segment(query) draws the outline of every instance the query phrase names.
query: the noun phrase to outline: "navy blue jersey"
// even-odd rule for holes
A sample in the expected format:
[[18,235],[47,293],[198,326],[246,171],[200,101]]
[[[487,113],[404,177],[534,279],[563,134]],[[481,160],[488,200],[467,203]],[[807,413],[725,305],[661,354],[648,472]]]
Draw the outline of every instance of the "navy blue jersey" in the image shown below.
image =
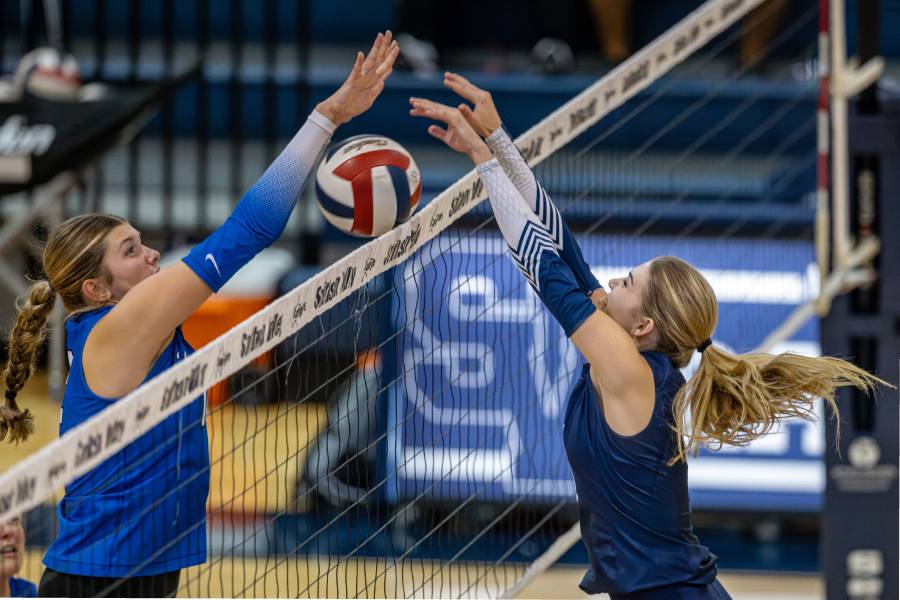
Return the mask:
[[35,584],[23,579],[14,577],[10,577],[9,581],[11,597],[32,598],[37,597],[37,589]]
[[[145,576],[159,574],[206,562],[206,503],[209,487],[209,454],[205,419],[206,411],[205,398],[201,396],[185,408],[166,419],[99,465],[69,484],[58,507],[59,535],[45,554],[44,565],[60,573],[99,577]],[[87,387],[82,366],[82,352],[88,335],[97,322],[111,310],[112,305],[69,317],[66,326],[70,371],[62,405],[60,436],[97,414],[117,400],[96,395]],[[153,366],[145,381],[151,379],[194,352],[178,328],[173,339]]]
[[691,527],[686,463],[680,462],[671,467],[666,464],[673,455],[675,439],[673,430],[672,401],[685,379],[662,353],[644,352],[643,356],[652,370],[655,388],[655,403],[650,422],[644,430],[634,436],[623,436],[614,432],[606,422],[586,364],[570,397],[565,418],[564,442],[576,485],[583,542],[587,547],[590,567],[579,586],[588,593],[627,593],[680,583],[706,585],[715,581],[717,557],[700,544]]

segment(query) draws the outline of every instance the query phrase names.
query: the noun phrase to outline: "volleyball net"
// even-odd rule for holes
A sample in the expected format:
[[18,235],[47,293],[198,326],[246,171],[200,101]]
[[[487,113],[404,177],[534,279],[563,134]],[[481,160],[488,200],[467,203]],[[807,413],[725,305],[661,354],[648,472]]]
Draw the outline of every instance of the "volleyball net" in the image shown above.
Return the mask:
[[[180,423],[178,436],[158,440],[157,451],[125,463],[123,470],[137,469],[179,446],[192,429],[207,426],[211,461],[207,518],[184,529],[206,528],[208,560],[183,572],[179,596],[421,597],[500,596],[516,593],[536,570],[529,566],[575,523],[574,487],[560,436],[566,399],[583,361],[509,259],[474,169],[422,208],[408,222],[355,250],[186,359],[0,476],[0,521],[28,513],[29,538],[53,540],[54,507],[65,485],[146,435],[215,386],[218,391],[203,418]],[[721,308],[715,343],[741,353],[765,344],[769,350],[818,354],[818,325],[800,310],[816,301],[822,289],[813,236],[819,204],[816,200],[816,2],[799,3],[751,63],[737,63],[735,47],[777,9],[763,0],[711,0],[515,140],[572,228],[601,283],[659,254],[676,254],[700,267],[715,288]],[[770,464],[755,457],[753,448],[703,455],[691,465],[692,500],[700,505],[778,500],[794,508],[815,510],[822,483],[820,431],[808,423],[789,423],[757,445],[793,449]],[[166,549],[147,539],[147,555],[135,564],[134,574]],[[135,513],[112,525],[126,535],[144,516]],[[117,481],[97,482],[98,491],[114,491]],[[69,510],[91,510],[71,497]],[[779,329],[793,314],[796,324]]]

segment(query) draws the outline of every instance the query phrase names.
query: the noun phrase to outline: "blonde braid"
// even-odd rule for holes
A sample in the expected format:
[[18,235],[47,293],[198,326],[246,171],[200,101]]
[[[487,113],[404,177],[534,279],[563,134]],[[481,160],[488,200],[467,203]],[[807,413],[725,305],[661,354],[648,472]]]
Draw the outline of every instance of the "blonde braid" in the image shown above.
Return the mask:
[[34,370],[37,349],[45,338],[47,321],[56,299],[56,294],[48,281],[38,281],[30,287],[23,303],[19,306],[15,323],[8,339],[9,359],[3,373],[6,389],[4,396],[5,403],[0,404],[0,441],[9,436],[9,441],[18,443],[27,439],[34,432],[34,418],[28,409],[21,410],[16,401],[17,394],[22,389]]

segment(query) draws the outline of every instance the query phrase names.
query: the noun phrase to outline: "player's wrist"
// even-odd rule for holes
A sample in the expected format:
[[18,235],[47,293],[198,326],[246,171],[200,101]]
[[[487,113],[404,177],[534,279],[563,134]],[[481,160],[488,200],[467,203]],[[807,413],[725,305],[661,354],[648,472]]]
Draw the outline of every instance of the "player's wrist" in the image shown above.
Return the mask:
[[334,133],[337,127],[337,126],[331,119],[317,110],[313,110],[308,117],[308,121],[322,129],[330,138]]
[[485,142],[492,148],[496,145],[502,142],[508,136],[500,123],[497,126],[493,128],[485,138]]
[[486,162],[492,159],[493,155],[490,149],[484,144],[482,143],[475,146],[466,153],[475,165],[478,165]]
[[316,105],[315,110],[325,117],[336,126],[346,123],[349,119],[339,108],[338,103],[329,98]]
[[488,137],[499,129],[502,129],[502,122],[498,116],[490,116],[484,120],[483,125],[485,132],[482,137]]

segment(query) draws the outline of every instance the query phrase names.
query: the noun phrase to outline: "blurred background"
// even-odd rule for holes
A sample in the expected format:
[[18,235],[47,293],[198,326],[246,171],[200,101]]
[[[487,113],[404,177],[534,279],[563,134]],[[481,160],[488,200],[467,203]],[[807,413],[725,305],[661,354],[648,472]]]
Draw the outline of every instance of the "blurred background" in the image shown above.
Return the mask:
[[[215,229],[319,102],[344,80],[356,50],[366,46],[378,30],[393,30],[402,48],[398,66],[373,110],[341,128],[338,139],[366,132],[386,135],[405,145],[421,168],[424,205],[472,168],[465,160],[428,137],[423,123],[407,116],[410,95],[453,101],[440,82],[444,69],[456,70],[493,94],[508,129],[516,136],[610,71],[702,3],[692,0],[185,0],[87,0],[55,2],[0,0],[0,107],[14,105],[23,94],[48,99],[35,112],[56,120],[74,144],[56,149],[24,173],[9,157],[26,138],[40,145],[40,130],[22,135],[9,110],[0,116],[0,217],[12,229],[0,236],[5,284],[0,292],[0,323],[7,327],[26,276],[39,277],[38,247],[50,227],[64,217],[93,210],[125,216],[170,262]],[[673,249],[695,261],[722,255],[730,262],[777,264],[798,276],[800,290],[793,300],[734,304],[717,341],[743,351],[753,347],[794,307],[813,296],[816,163],[815,113],[820,73],[817,48],[818,1],[768,0],[727,33],[727,42],[687,60],[691,68],[673,84],[640,93],[633,104],[611,114],[573,154],[597,177],[614,176],[619,190],[555,196],[574,229],[585,238],[587,259],[608,277],[609,244],[634,246],[615,255],[615,266]],[[731,453],[730,473],[699,458],[692,490],[697,534],[719,557],[726,585],[736,598],[824,598],[821,520],[825,496],[824,424],[792,424],[767,442]],[[366,241],[346,236],[325,222],[309,185],[281,241],[244,271],[184,326],[192,344],[203,345]],[[257,382],[261,374],[288,359],[276,351],[210,392],[213,405],[238,396],[242,405],[270,407],[279,401],[279,385]],[[877,53],[887,60],[879,92],[885,98],[900,93],[900,1],[876,1]],[[329,447],[343,458],[355,448],[310,430],[293,434],[299,457],[283,493],[293,499],[321,475],[308,472],[306,455]],[[573,598],[587,557],[577,543],[526,595]],[[31,385],[27,402],[41,423],[57,423],[62,370],[51,365]],[[339,507],[366,485],[370,467],[356,465],[337,475],[336,492],[325,486],[303,498],[314,506]],[[39,46],[57,50],[58,59],[42,57],[59,76],[46,81],[15,80],[22,58]],[[470,513],[448,540],[465,540],[499,517],[503,493]],[[531,561],[576,517],[572,503],[554,515],[555,527],[518,549],[515,557]],[[701,138],[707,157],[749,147],[743,159],[715,164],[701,157],[673,170],[669,161]],[[53,427],[41,427],[34,441],[2,450],[1,471],[57,436]],[[819,322],[812,320],[783,348],[819,354],[823,349]],[[340,382],[326,385],[305,409],[328,421],[327,413],[366,409],[333,407]],[[569,163],[550,160],[540,171],[552,192],[580,175]],[[848,54],[857,54],[873,38],[860,38],[859,3],[846,2]],[[52,517],[48,507],[29,516],[29,546],[39,549],[52,539],[52,528],[35,525]],[[250,520],[282,507],[283,501],[258,495],[242,504],[241,517]],[[365,378],[367,357],[356,352],[358,337],[336,333],[328,352],[352,354]],[[524,523],[536,523],[548,504],[540,492],[511,512]],[[394,536],[415,535],[417,519],[437,519],[445,508],[440,501],[418,511]],[[331,367],[325,365],[315,381],[280,380],[281,387],[321,388]],[[754,108],[705,137],[706,133],[749,99]],[[263,469],[267,454],[261,450],[234,469]],[[679,123],[645,153],[648,137],[675,120]],[[385,501],[399,505],[410,499],[402,484]],[[768,485],[774,474],[801,482],[781,489]],[[106,101],[86,112],[70,105],[92,98]],[[342,323],[355,307],[349,301],[334,311]],[[652,99],[636,119],[626,120],[634,105]],[[549,487],[566,478],[551,469],[544,476]],[[759,136],[759,127],[775,112],[779,121]],[[691,191],[672,207],[665,203],[683,189]],[[475,544],[490,556],[491,535]],[[422,559],[446,559],[438,546]],[[792,166],[786,182],[775,167]],[[211,519],[211,528],[233,528]]]

